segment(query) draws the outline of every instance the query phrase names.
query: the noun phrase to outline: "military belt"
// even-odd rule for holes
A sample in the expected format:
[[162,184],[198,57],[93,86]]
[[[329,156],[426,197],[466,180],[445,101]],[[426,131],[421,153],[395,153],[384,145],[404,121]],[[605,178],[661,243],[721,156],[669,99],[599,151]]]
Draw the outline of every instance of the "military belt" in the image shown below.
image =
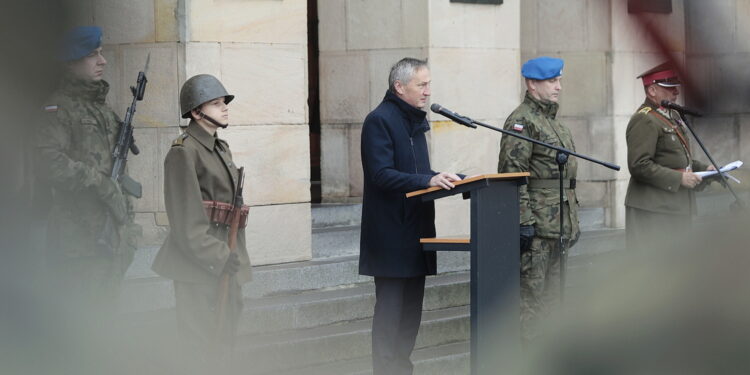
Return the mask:
[[[213,224],[228,226],[231,225],[235,210],[231,204],[217,201],[203,201],[203,206],[207,216]],[[240,211],[240,215],[239,228],[244,228],[247,224],[247,217],[249,213],[249,206],[243,205]]]
[[[528,189],[542,189],[546,188],[551,189],[558,189],[560,183],[558,179],[528,179]],[[563,180],[563,187],[567,189],[576,189],[576,179],[570,179],[568,180]]]

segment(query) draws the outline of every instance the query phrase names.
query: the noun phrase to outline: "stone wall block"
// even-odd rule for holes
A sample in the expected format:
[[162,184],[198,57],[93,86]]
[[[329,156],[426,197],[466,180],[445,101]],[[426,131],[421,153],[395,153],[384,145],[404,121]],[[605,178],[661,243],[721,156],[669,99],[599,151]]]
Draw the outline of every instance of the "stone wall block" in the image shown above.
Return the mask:
[[[589,151],[589,155],[597,159],[613,163],[615,159],[616,130],[613,125],[613,117],[591,117],[589,120],[589,136],[590,142]],[[609,180],[615,178],[616,172],[605,167],[585,161],[579,161],[591,164],[591,171],[590,178],[594,180]]]
[[346,0],[326,0],[318,2],[318,15],[319,51],[341,51],[346,50],[346,40],[347,36],[346,27],[347,23],[346,6]]
[[[611,19],[612,23],[612,46],[615,50],[623,52],[653,52],[657,50],[650,36],[636,16],[627,12],[627,1],[615,1],[611,3],[612,13]],[[657,32],[665,38],[669,50],[679,52],[685,52],[685,12],[682,0],[672,0],[673,12],[670,14],[648,14],[643,16],[644,20],[653,24]]]
[[539,46],[538,25],[539,25],[538,12],[538,4],[537,0],[526,0],[524,1],[519,1],[520,5],[520,47],[523,52],[531,54],[535,54]]
[[320,82],[321,118],[321,123],[361,123],[370,110],[368,71],[368,65],[365,53],[352,53],[348,54],[336,53],[320,53],[320,74],[322,78]]
[[246,236],[247,246],[251,262],[254,266],[305,260],[311,259],[311,212],[309,202],[299,204],[291,204],[251,207],[248,218],[248,224],[246,228]]
[[[738,128],[734,117],[726,116],[716,117],[712,116],[698,119],[693,119],[692,123],[696,132],[714,159],[720,166],[736,160],[740,152],[740,146],[739,141],[741,133]],[[708,159],[695,141],[691,138],[691,149],[693,153],[693,158],[708,163]]]
[[98,0],[92,2],[94,11],[94,24],[101,26],[103,30],[103,42],[107,44],[142,43],[156,42],[155,11],[154,0],[130,0],[126,1],[114,0]]
[[[735,51],[736,26],[735,7],[736,0],[714,0],[712,1],[686,1],[686,22],[690,22],[687,31],[688,49],[693,53],[729,53]],[[739,23],[746,23],[745,19]]]
[[614,155],[613,162],[621,167],[621,171],[614,173],[617,180],[627,180],[630,176],[628,168],[627,154],[627,145],[626,134],[627,126],[631,116],[615,116],[613,119],[613,146]]
[[140,155],[129,155],[128,166],[130,176],[134,179],[142,184],[143,190],[143,196],[139,199],[134,199],[135,205],[135,209],[140,212],[153,212],[158,210],[161,197],[162,188],[158,185],[160,168],[159,167],[159,149],[157,132],[157,128],[136,128],[134,134],[136,144],[140,150]]
[[563,53],[561,57],[565,60],[560,107],[560,115],[567,116],[595,115],[608,113],[609,88],[608,69],[608,60],[605,53],[597,52],[587,52],[577,53]]
[[121,93],[119,88],[123,86],[122,79],[123,63],[121,47],[117,45],[104,45],[102,49],[102,53],[107,63],[104,70],[103,78],[110,86],[110,88],[106,100],[107,104],[121,117],[123,117],[125,113],[124,108],[121,104],[122,102]]
[[171,127],[156,128],[158,140],[157,155],[156,159],[151,161],[151,162],[155,164],[158,169],[156,182],[158,201],[158,211],[165,212],[166,208],[164,201],[164,161],[174,139],[176,139],[180,134],[180,129],[176,126],[169,126]]
[[470,237],[470,200],[463,200],[461,194],[441,199],[435,201],[435,224],[437,237]]
[[175,42],[180,40],[179,33],[178,10],[178,0],[155,0],[155,16],[156,38],[156,42],[166,42],[170,41]]
[[167,227],[156,224],[154,212],[139,212],[135,214],[134,222],[142,227],[142,237],[138,238],[138,247],[149,246],[160,246],[166,238],[169,230]]
[[520,44],[520,3],[515,1],[507,2],[501,5],[453,3],[445,1],[436,2],[432,1],[430,5],[430,46],[435,47],[483,48],[499,48],[518,49]]
[[306,110],[308,95],[308,87],[306,79],[307,62],[305,46],[264,45],[236,44],[222,44],[221,69],[222,84],[237,97],[231,104],[230,122],[237,124],[307,124]]
[[520,69],[518,63],[518,50],[466,49],[453,49],[433,48],[429,50],[432,79],[432,93],[431,100],[458,112],[476,119],[495,119],[507,117],[520,102]]
[[[468,175],[496,173],[500,146],[501,134],[488,129],[480,128],[472,130],[449,121],[445,121],[438,115],[432,115],[433,119],[441,118],[440,120],[433,121],[431,125],[430,149],[431,153],[431,166],[434,171],[457,173]],[[502,126],[497,119],[493,121],[485,121]]]
[[605,207],[609,205],[609,197],[607,185],[609,183],[603,182],[579,181],[576,186],[576,194],[581,208],[586,208]]
[[738,116],[738,123],[739,143],[740,147],[739,154],[739,160],[743,160],[745,162],[750,162],[750,115],[745,114]]
[[231,126],[219,132],[219,136],[228,142],[232,151],[233,159],[237,166],[244,166],[246,179],[244,189],[245,203],[252,205],[310,202],[309,130],[307,126],[270,126]]
[[609,0],[587,0],[587,51],[608,51],[611,47],[611,6]]
[[185,54],[184,71],[185,69],[185,80],[197,74],[210,74],[222,81],[221,70],[222,65],[221,50],[221,44],[217,42],[197,43],[199,42],[189,42],[184,44]]
[[333,200],[349,196],[349,178],[350,174],[349,167],[350,164],[348,160],[350,151],[348,129],[350,125],[344,124],[322,124],[321,129],[321,169],[322,195],[324,200]]
[[403,31],[401,37],[401,46],[413,48],[416,47],[424,47],[430,43],[429,28],[429,22],[428,18],[435,13],[428,12],[430,0],[401,0],[401,26]]
[[750,52],[750,34],[750,25],[747,21],[750,17],[750,1],[744,0],[740,0],[736,2],[735,22],[737,29],[736,28],[735,45],[735,51],[738,52],[745,53]]
[[307,2],[303,0],[261,1],[220,1],[198,0],[188,2],[188,33],[189,41],[205,42],[220,41],[239,43],[275,43],[303,45],[307,45]]
[[714,78],[712,81],[715,88],[713,92],[717,94],[709,99],[715,103],[714,109],[718,112],[724,114],[748,112],[748,104],[750,101],[750,88],[747,83],[750,82],[750,53],[736,53],[732,54],[721,55],[715,58],[713,74]]
[[120,98],[120,109],[117,113],[124,117],[125,110],[131,103],[133,97],[129,87],[135,85],[138,76],[138,72],[143,70],[149,53],[150,59],[147,74],[148,81],[143,101],[138,102],[134,123],[137,126],[167,126],[176,125],[179,118],[178,99],[178,92],[179,88],[177,72],[177,45],[172,43],[164,43],[162,44],[130,45],[122,47],[123,64],[124,64],[122,85],[117,88]]
[[[590,137],[590,132],[588,120],[584,118],[574,117],[564,117],[558,119],[571,131],[575,145],[576,151],[584,155],[589,155],[591,152],[591,144],[593,141]],[[582,160],[577,160],[577,179],[583,180],[587,180],[591,179],[592,166],[588,161]]]
[[[362,0],[347,0],[346,4],[347,14],[346,20],[347,42],[347,50],[354,50],[394,48],[402,48],[402,38],[403,34],[401,0],[382,0],[378,1]],[[419,17],[422,15],[409,15],[409,17]],[[424,17],[428,16],[425,11]]]
[[581,51],[586,49],[587,31],[587,23],[580,18],[586,15],[586,0],[571,0],[567,1],[547,0],[538,0],[538,35],[539,47],[541,51]]

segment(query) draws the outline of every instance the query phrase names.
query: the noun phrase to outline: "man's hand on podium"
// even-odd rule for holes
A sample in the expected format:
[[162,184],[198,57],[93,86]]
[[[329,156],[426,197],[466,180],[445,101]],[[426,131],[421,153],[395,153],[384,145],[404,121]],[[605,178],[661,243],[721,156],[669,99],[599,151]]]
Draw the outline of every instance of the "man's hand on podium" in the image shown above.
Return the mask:
[[455,186],[452,182],[461,180],[461,178],[455,174],[447,172],[441,172],[432,177],[429,182],[429,187],[437,186],[447,190],[454,188]]

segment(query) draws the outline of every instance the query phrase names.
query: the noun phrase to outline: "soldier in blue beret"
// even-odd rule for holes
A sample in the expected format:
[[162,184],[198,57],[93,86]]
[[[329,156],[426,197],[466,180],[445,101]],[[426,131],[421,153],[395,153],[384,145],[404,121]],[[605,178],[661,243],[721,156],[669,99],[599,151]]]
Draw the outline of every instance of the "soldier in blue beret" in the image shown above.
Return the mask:
[[[558,243],[560,213],[559,200],[559,170],[555,160],[556,151],[514,137],[504,136],[501,142],[498,169],[499,173],[530,172],[528,184],[520,188],[521,325],[523,342],[527,344],[538,335],[537,328],[539,319],[546,316],[559,297],[559,280],[560,254]],[[556,118],[564,63],[560,58],[540,57],[528,61],[521,67],[527,90],[523,101],[507,118],[504,129],[574,151],[575,147],[570,130]],[[564,173],[565,202],[563,239],[566,247],[572,247],[580,236],[575,185],[577,170],[577,160],[571,157],[565,166]]]
[[[112,147],[116,142],[121,120],[105,102],[110,85],[102,78],[107,62],[102,53],[102,30],[95,26],[74,28],[63,36],[59,58],[64,68],[57,90],[44,103],[45,120],[38,128],[36,139],[37,153],[43,181],[52,192],[47,219],[47,252],[50,275],[71,314],[64,317],[69,326],[86,331],[97,331],[94,325],[108,326],[113,318],[122,279],[133,258],[140,227],[134,223],[133,203],[130,197],[124,194],[119,183],[109,178],[113,165]],[[118,228],[119,242],[110,244],[114,251],[97,243],[108,214],[113,220]]]

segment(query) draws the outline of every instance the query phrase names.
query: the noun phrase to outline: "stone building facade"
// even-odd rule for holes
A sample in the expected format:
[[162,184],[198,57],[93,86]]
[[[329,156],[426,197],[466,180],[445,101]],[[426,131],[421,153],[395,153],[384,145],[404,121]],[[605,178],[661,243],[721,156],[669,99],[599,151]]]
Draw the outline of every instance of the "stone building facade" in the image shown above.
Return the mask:
[[[431,100],[475,119],[499,126],[522,98],[524,87],[519,73],[522,61],[541,54],[566,59],[560,117],[573,131],[579,152],[624,166],[619,173],[585,162],[579,163],[581,205],[589,209],[591,220],[609,228],[624,226],[624,197],[628,179],[624,130],[630,116],[644,97],[636,75],[664,59],[634,15],[628,13],[628,0],[505,0],[499,5],[461,3],[450,0],[101,0],[76,3],[74,24],[95,24],[103,26],[112,107],[124,110],[129,100],[129,88],[150,53],[149,86],[136,116],[136,138],[143,153],[131,159],[133,175],[144,184],[144,196],[137,204],[137,221],[144,226],[144,245],[159,245],[168,229],[162,192],[163,159],[172,139],[179,134],[178,91],[183,81],[196,73],[214,73],[236,97],[230,108],[232,126],[219,134],[230,142],[237,164],[247,168],[246,201],[251,205],[248,242],[254,264],[269,264],[311,259],[310,129],[309,82],[314,74],[320,86],[320,160],[322,202],[358,202],[362,197],[362,177],[359,149],[360,128],[366,114],[379,103],[387,89],[388,68],[404,55],[429,59],[433,80]],[[685,65],[710,96],[725,91],[719,71],[733,71],[737,82],[746,82],[750,74],[750,27],[741,21],[750,16],[750,0],[693,1],[671,0],[671,13],[645,15],[666,37],[669,52]],[[470,174],[495,172],[501,136],[486,129],[466,129],[431,113],[432,129],[428,138],[434,169]],[[706,107],[716,114],[696,123],[721,163],[748,156],[748,111],[748,89],[735,83],[733,100],[709,102]],[[468,233],[468,204],[457,198],[438,202],[438,236]],[[312,1],[317,6],[319,71],[308,72],[308,12]]]

